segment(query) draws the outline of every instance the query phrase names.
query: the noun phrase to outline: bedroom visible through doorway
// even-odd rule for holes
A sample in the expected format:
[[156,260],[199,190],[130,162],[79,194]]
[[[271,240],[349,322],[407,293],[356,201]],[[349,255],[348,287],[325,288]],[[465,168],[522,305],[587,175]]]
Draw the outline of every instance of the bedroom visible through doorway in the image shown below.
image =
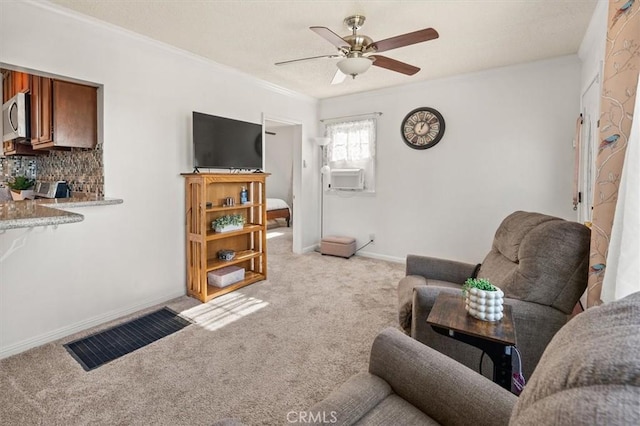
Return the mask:
[[300,125],[282,123],[277,121],[265,120],[265,142],[264,146],[265,156],[265,172],[270,173],[266,186],[268,227],[269,232],[281,232],[292,233],[294,225],[293,220],[293,214],[295,207],[293,191],[294,173],[293,167],[294,147],[296,139],[300,134]]

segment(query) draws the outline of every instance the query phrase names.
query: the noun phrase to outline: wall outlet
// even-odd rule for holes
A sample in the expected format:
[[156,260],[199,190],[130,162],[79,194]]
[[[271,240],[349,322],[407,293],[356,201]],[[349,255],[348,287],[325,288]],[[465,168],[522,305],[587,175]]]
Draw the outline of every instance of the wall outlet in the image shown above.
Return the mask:
[[374,233],[370,233],[369,236],[371,242],[374,242],[375,240],[375,235]]

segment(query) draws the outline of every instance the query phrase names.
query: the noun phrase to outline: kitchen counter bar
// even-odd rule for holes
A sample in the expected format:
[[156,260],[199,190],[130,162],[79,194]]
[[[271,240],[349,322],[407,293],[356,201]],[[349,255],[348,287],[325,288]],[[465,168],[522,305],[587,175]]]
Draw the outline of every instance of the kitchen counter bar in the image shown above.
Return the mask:
[[0,203],[0,230],[64,224],[78,222],[85,220],[83,215],[62,210],[62,209],[69,208],[121,204],[124,200],[120,199],[107,198],[81,194],[75,194],[71,198],[26,200],[22,201],[8,201]]

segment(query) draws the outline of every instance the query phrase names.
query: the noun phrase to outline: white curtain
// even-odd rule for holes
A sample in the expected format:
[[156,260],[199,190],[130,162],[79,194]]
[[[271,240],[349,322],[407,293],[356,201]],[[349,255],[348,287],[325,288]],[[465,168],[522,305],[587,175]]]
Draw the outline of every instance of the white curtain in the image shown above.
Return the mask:
[[363,120],[331,123],[326,126],[326,136],[331,139],[328,150],[329,162],[335,162],[343,161],[348,163],[357,161],[366,160],[375,156],[375,131],[376,133],[375,119],[367,119]]
[[374,191],[375,175],[376,133],[376,118],[368,118],[358,120],[349,121],[333,122],[326,124],[325,130],[325,134],[331,141],[327,147],[327,152],[328,162],[331,169],[340,168],[359,168],[364,169],[365,190]]
[[640,96],[636,89],[636,96],[632,126],[623,166],[609,248],[607,259],[607,268],[602,287],[601,299],[605,303],[620,299],[629,294],[640,291],[640,148]]

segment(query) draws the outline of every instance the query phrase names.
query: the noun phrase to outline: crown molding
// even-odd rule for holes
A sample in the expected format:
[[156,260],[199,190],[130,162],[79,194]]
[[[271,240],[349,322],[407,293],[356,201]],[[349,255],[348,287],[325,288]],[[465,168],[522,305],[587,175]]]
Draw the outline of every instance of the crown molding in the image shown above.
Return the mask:
[[242,77],[250,81],[257,86],[276,93],[298,100],[310,103],[316,104],[319,99],[283,87],[258,78],[250,74],[182,49],[107,22],[98,19],[63,7],[48,1],[27,0],[23,0],[22,3],[37,8],[62,16],[92,25],[97,26],[101,28],[135,40],[184,58],[202,63],[211,67],[218,71],[229,74]]

